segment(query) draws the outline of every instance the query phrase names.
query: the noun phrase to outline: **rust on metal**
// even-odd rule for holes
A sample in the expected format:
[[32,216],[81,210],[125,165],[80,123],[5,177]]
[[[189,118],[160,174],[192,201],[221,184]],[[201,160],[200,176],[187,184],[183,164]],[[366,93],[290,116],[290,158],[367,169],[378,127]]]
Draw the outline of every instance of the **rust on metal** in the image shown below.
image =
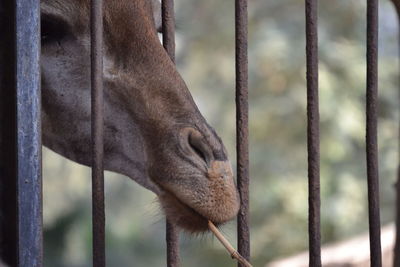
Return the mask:
[[166,225],[166,232],[167,252],[167,267],[178,267],[180,263],[179,254],[179,232],[177,226],[171,223],[167,220]]
[[319,119],[319,107],[318,84],[318,0],[305,0],[306,24],[306,46],[307,68],[307,136],[308,160],[308,176],[309,198],[309,265],[315,267],[321,266],[321,245],[320,222],[320,142]]
[[[162,32],[163,46],[171,59],[175,64],[175,25],[174,4],[174,0],[162,0]],[[167,220],[166,225],[166,234],[167,256],[167,267],[178,267],[180,263],[179,258],[179,232],[177,226],[173,224]]]
[[[395,244],[393,262],[393,266],[400,266],[400,121],[399,123],[399,141],[398,154],[399,160],[397,172],[397,180],[395,189],[396,191],[396,227]],[[393,3],[397,14],[398,32],[399,33],[397,37],[398,39],[398,51],[400,57],[400,1],[396,0],[392,0]],[[400,86],[400,76],[399,74],[398,82],[399,82],[398,86]],[[399,104],[400,102],[400,90],[398,90],[399,94]],[[398,60],[398,67],[400,66],[400,64],[399,66],[400,60]]]
[[103,0],[91,0],[91,7],[90,25],[91,29],[91,109],[92,155],[92,211],[93,233],[93,266],[98,267],[105,267],[105,222],[104,177],[104,170],[103,163],[104,154],[103,135],[104,125],[103,112],[104,108],[103,99]]
[[[237,182],[240,199],[240,210],[237,218],[238,246],[238,251],[246,260],[250,261],[250,240],[249,217],[249,166],[248,131],[248,57],[247,52],[248,42],[247,38],[248,34],[248,25],[247,0],[235,0],[235,51],[236,85],[236,128],[237,138],[236,142],[237,148]],[[237,263],[239,267],[244,266],[240,263]]]
[[366,147],[367,169],[368,188],[369,218],[370,247],[371,259],[371,267],[378,267],[382,265],[381,254],[380,225],[379,192],[378,150],[377,137],[377,123],[378,105],[377,101],[378,95],[378,12],[378,0],[369,0],[367,3],[367,88],[366,111],[367,118],[366,125]]
[[175,62],[175,24],[174,5],[174,1],[172,0],[162,0],[162,25],[163,45],[168,54],[173,62]]

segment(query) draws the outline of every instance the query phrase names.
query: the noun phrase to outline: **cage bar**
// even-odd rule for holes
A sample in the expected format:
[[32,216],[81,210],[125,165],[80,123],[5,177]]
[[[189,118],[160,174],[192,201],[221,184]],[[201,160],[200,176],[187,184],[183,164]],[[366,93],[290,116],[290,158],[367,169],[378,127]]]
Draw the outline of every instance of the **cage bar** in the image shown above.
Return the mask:
[[378,105],[377,101],[378,95],[378,12],[378,0],[368,0],[367,3],[367,85],[366,92],[367,96],[366,101],[366,150],[367,168],[368,190],[369,223],[370,243],[371,265],[373,267],[378,267],[382,265],[380,231],[379,189],[378,153],[377,134],[377,123]]
[[306,39],[307,81],[307,139],[308,161],[308,176],[309,198],[309,265],[315,267],[321,266],[321,245],[320,222],[320,142],[319,119],[319,107],[318,84],[318,0],[305,0],[306,8]]
[[40,78],[40,5],[39,1],[33,0],[16,0],[15,20],[16,26],[15,50],[16,70],[15,76],[16,96],[17,127],[16,131],[17,151],[17,205],[18,223],[17,227],[18,231],[18,266],[42,266],[42,261],[43,249],[42,242],[42,188],[41,165],[41,101]]
[[168,54],[173,62],[175,63],[175,24],[174,5],[174,1],[172,0],[162,0],[162,33],[163,45]]
[[179,266],[180,259],[179,258],[179,232],[177,227],[169,221],[167,219],[166,226],[166,234],[167,254],[167,266],[170,267],[175,267]]
[[3,66],[8,66],[7,68],[3,68],[0,77],[0,171],[0,210],[2,217],[7,219],[0,220],[0,257],[8,266],[17,266],[18,249],[17,242],[17,194],[16,161],[17,157],[16,142],[16,118],[15,71],[15,66],[16,62],[15,57],[15,2],[10,0],[0,2],[0,9],[2,12],[0,15],[0,30],[1,34],[0,43],[4,50],[0,54],[0,61]]
[[[175,64],[175,25],[174,4],[174,0],[161,0],[162,14],[162,32],[163,46],[171,59]],[[167,219],[166,224],[166,234],[167,256],[167,267],[179,267],[179,233],[178,228]]]
[[[395,211],[396,217],[396,223],[395,244],[393,262],[393,266],[400,266],[400,161],[398,164],[397,174],[396,191],[396,207]],[[398,56],[400,56],[400,2],[396,0],[392,0],[396,11],[397,17],[398,33],[397,37],[398,47]],[[399,137],[398,152],[399,162],[400,160],[400,121],[399,123],[399,129],[398,133]],[[398,75],[398,86],[400,86],[400,75]],[[399,104],[400,102],[400,91],[398,88],[399,96]],[[399,65],[400,61],[398,58],[398,72],[399,70]]]
[[[240,199],[240,208],[237,219],[238,247],[238,251],[246,260],[250,260],[250,240],[249,217],[249,161],[248,138],[248,59],[247,52],[248,42],[247,38],[248,34],[248,28],[247,0],[235,0],[235,51],[236,85],[236,130],[237,138],[236,142],[237,150],[237,182]],[[239,263],[239,267],[244,266]]]
[[98,267],[105,267],[105,216],[104,183],[104,164],[103,160],[104,156],[103,132],[104,128],[103,79],[103,0],[91,0],[91,7],[90,23],[91,33],[91,112],[92,156],[92,208],[93,240],[93,266]]

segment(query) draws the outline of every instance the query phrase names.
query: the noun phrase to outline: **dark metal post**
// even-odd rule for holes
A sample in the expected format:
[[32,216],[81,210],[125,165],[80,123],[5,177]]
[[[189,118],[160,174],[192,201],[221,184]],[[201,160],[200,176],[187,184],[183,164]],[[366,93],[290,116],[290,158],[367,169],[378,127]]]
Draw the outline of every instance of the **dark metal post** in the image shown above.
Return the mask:
[[179,255],[179,232],[177,227],[173,224],[167,220],[166,225],[166,232],[167,252],[167,266],[170,267],[178,267],[180,262]]
[[0,148],[0,257],[8,266],[17,266],[18,249],[17,244],[17,189],[16,166],[17,151],[16,150],[16,105],[15,82],[15,69],[16,64],[15,59],[15,5],[14,1],[8,0],[0,2],[0,33],[1,31],[0,45],[3,49],[0,49]]
[[173,62],[175,62],[175,25],[174,4],[174,0],[162,0],[162,23],[163,45],[168,54]]
[[[173,62],[175,62],[175,25],[174,4],[174,0],[162,0],[162,24],[163,42],[163,46]],[[167,267],[179,267],[179,233],[178,228],[167,219],[166,226],[166,232],[167,254]]]
[[[395,188],[396,192],[396,229],[395,242],[393,262],[393,266],[400,266],[400,122],[399,124],[399,147],[398,154],[399,160],[397,172],[397,180]],[[400,55],[400,0],[392,0],[393,4],[394,4],[397,15],[398,27],[398,39],[399,57]],[[398,79],[399,83],[398,86],[400,86],[400,74]],[[399,92],[399,104],[400,102],[400,90]],[[398,67],[400,62],[400,60],[399,59],[398,63]]]
[[42,190],[41,167],[41,125],[40,121],[41,117],[40,66],[39,62],[40,56],[40,3],[36,0],[16,0],[16,82],[17,118],[17,146],[18,212],[18,266],[42,266]]
[[92,206],[93,236],[93,266],[98,267],[105,267],[105,215],[104,192],[104,183],[103,158],[104,154],[103,137],[103,49],[103,0],[91,0],[91,14],[90,18],[91,38],[91,111],[92,117],[91,121],[92,141]]
[[366,138],[366,149],[367,167],[369,211],[369,224],[370,242],[371,264],[372,267],[377,267],[381,266],[380,220],[379,199],[379,182],[378,159],[377,128],[377,120],[378,108],[377,104],[378,92],[378,83],[377,79],[378,75],[378,0],[368,0],[367,3],[367,88],[366,111],[367,115]]
[[[237,181],[241,204],[237,220],[238,244],[238,251],[245,259],[250,260],[250,240],[249,217],[249,162],[248,139],[248,60],[247,51],[248,43],[247,38],[248,32],[247,27],[248,23],[247,4],[247,0],[235,0],[235,39],[236,52],[235,56],[236,76],[236,120],[237,142]],[[244,266],[239,263],[239,267]]]
[[[395,188],[396,192],[396,229],[395,242],[393,262],[393,266],[400,266],[400,122],[399,125],[399,148],[398,152],[399,158],[399,163],[397,171],[397,180]],[[400,4],[400,0],[392,0],[393,3],[397,14],[398,30],[398,39],[399,57],[400,55]],[[398,86],[400,86],[400,74],[398,79],[399,83]],[[400,90],[399,92],[399,104],[400,102]],[[400,64],[399,66],[400,60],[398,62],[398,67],[400,66]]]
[[308,160],[309,197],[309,265],[313,267],[317,267],[321,266],[321,246],[320,223],[320,144],[319,121],[319,107],[318,84],[318,0],[306,0],[306,44],[307,66],[307,134]]

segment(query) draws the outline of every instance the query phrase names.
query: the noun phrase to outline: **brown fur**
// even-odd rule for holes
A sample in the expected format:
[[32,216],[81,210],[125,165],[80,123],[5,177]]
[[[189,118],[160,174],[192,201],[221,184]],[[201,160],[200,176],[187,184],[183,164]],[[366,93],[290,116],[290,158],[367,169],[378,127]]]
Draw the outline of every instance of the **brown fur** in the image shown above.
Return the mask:
[[[105,168],[128,176],[158,195],[168,218],[189,231],[201,231],[206,229],[206,220],[211,220],[215,223],[223,223],[235,216],[239,207],[238,197],[226,151],[220,139],[199,112],[185,84],[159,41],[152,15],[156,6],[145,0],[106,0],[104,10],[104,32],[105,138]],[[43,141],[46,146],[72,160],[86,165],[90,165],[90,122],[89,9],[87,0],[42,0],[42,15],[58,18],[68,31],[56,42],[42,43]]]

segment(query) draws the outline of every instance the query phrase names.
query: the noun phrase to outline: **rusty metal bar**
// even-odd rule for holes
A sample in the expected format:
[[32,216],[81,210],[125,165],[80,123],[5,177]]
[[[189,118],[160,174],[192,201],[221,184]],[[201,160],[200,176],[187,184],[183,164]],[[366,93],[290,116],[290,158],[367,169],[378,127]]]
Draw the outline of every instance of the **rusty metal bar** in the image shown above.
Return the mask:
[[[394,253],[393,262],[393,266],[400,266],[400,163],[398,163],[397,176],[397,180],[395,188],[396,188],[396,225],[395,242]],[[399,132],[399,138],[400,136],[400,130]]]
[[[245,259],[250,260],[250,240],[249,217],[249,166],[248,131],[248,57],[247,53],[248,45],[248,25],[247,0],[235,0],[235,48],[236,86],[236,128],[237,138],[236,142],[237,148],[237,182],[241,205],[237,219],[238,247],[238,251]],[[239,267],[244,266],[239,263]]]
[[[175,62],[175,25],[174,4],[174,0],[161,0],[162,13],[162,33],[163,45],[166,51],[173,62]],[[166,226],[166,233],[167,255],[167,267],[178,267],[180,262],[179,257],[179,233],[178,228],[167,219]]]
[[167,266],[170,267],[175,267],[179,266],[180,259],[179,258],[179,232],[177,227],[173,224],[167,220],[166,225],[166,232],[167,252]]
[[0,31],[2,36],[0,39],[0,45],[2,48],[0,51],[0,63],[7,68],[1,68],[0,83],[0,213],[3,219],[0,219],[0,258],[9,266],[17,266],[18,251],[17,242],[17,194],[16,161],[17,157],[16,140],[16,112],[15,73],[16,67],[15,52],[15,4],[12,0],[0,1]]
[[[400,266],[400,121],[399,123],[399,145],[398,149],[399,160],[397,172],[397,180],[395,188],[396,192],[396,227],[395,242],[393,262],[393,266]],[[393,3],[397,14],[398,34],[397,39],[398,37],[398,56],[400,56],[400,1],[398,0],[392,0]],[[400,74],[398,79],[399,83],[398,86],[400,86]],[[400,102],[400,89],[399,91],[399,104]],[[400,60],[398,60],[398,69],[399,67]]]
[[16,80],[17,134],[17,204],[18,223],[17,227],[18,231],[18,266],[31,266],[33,267],[42,266],[43,249],[42,244],[42,188],[41,165],[41,102],[40,77],[40,5],[39,1],[33,0],[16,0],[16,16],[15,14],[16,28],[15,51],[16,65],[15,82]]
[[378,105],[377,101],[378,95],[378,13],[378,0],[368,0],[367,3],[367,86],[366,113],[367,117],[366,126],[366,149],[367,169],[368,189],[369,223],[370,242],[371,264],[372,267],[378,267],[382,265],[381,254],[380,225],[379,194],[379,182],[378,159],[377,128]]
[[[399,123],[399,141],[398,154],[399,160],[397,172],[397,180],[395,188],[396,192],[396,227],[395,242],[393,262],[393,266],[400,266],[400,121]],[[398,37],[398,56],[400,56],[400,1],[396,0],[392,0],[393,3],[397,14],[398,34],[397,39]],[[400,86],[400,74],[398,79],[399,83],[398,86]],[[399,91],[399,104],[400,102],[400,89]],[[400,60],[398,60],[398,69],[399,67]]]
[[174,0],[162,0],[162,31],[163,45],[168,54],[173,62],[175,62],[175,27],[174,4]]
[[92,117],[91,121],[92,143],[92,212],[93,234],[93,266],[98,267],[105,267],[105,216],[104,183],[104,163],[103,161],[104,153],[103,134],[104,124],[103,83],[103,0],[91,0],[91,13],[90,17],[91,39],[91,111]]
[[306,45],[307,67],[307,135],[308,159],[308,173],[309,195],[309,266],[316,267],[321,266],[321,245],[320,222],[320,142],[319,119],[319,107],[318,84],[318,0],[305,0],[306,8]]

